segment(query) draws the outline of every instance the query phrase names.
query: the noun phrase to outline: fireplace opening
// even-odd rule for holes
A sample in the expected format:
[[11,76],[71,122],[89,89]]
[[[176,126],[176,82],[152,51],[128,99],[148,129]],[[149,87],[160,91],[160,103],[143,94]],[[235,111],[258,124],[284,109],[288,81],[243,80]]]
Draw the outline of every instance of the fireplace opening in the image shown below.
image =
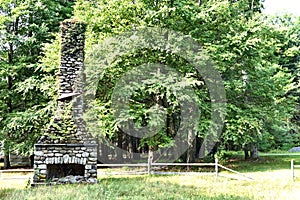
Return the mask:
[[59,178],[65,177],[70,175],[77,176],[84,176],[85,167],[84,165],[76,164],[51,164],[47,165],[47,177],[48,179]]

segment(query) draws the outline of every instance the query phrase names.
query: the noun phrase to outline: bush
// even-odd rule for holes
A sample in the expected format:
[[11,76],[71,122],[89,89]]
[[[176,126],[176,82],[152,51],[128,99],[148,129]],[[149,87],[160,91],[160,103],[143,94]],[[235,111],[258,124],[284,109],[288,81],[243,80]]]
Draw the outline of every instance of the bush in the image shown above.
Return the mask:
[[226,161],[233,157],[234,153],[233,155],[233,152],[228,151],[224,150],[220,150],[216,153],[215,157],[219,159],[221,161]]
[[214,163],[215,162],[214,157],[213,157],[209,155],[208,155],[204,157],[203,160],[204,163]]

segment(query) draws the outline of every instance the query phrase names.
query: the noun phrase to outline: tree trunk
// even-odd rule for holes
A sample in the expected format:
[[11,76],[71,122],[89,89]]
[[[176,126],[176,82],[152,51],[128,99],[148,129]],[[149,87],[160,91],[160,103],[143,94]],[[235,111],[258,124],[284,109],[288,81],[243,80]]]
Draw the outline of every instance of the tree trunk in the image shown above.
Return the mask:
[[197,136],[196,139],[196,153],[195,151],[196,158],[204,158],[205,154],[205,148],[204,139]]
[[10,165],[9,152],[9,143],[6,141],[4,141],[4,169],[7,169],[11,167]]
[[217,141],[211,149],[209,153],[207,154],[209,155],[214,158],[214,157],[218,150],[219,145],[219,141],[218,143]]
[[[4,141],[4,168],[6,169],[10,168],[10,164],[9,153],[10,152],[9,143],[6,141]],[[11,43],[9,43],[8,61],[9,64],[13,64],[14,59],[13,61],[14,53],[13,44]],[[13,85],[13,81],[11,76],[7,76],[7,83],[8,91],[10,92],[12,89]],[[12,103],[12,99],[10,95],[7,100],[8,113],[12,113],[13,109]],[[16,28],[17,30],[18,23],[16,23]],[[9,138],[9,135],[6,136]]]
[[201,159],[205,157],[206,145],[204,139],[202,139],[201,148],[200,146],[199,156],[198,154],[199,157],[197,158],[201,158]]
[[117,143],[117,147],[120,148],[116,150],[118,151],[116,151],[117,155],[117,159],[120,160],[118,161],[123,160],[123,152],[119,149],[121,149],[122,149],[123,137],[123,135],[121,131],[119,130],[117,134],[118,134]]
[[138,149],[139,144],[138,143],[138,138],[131,136],[130,139],[131,139],[132,147],[133,159],[140,159],[140,155]]
[[8,156],[6,153],[4,156],[4,169],[9,169],[10,167],[9,153]]
[[109,160],[108,156],[109,152],[108,150],[108,146],[102,142],[103,143],[99,143],[101,149],[101,153],[99,153],[99,161],[106,162]]
[[249,154],[249,150],[246,144],[243,149],[244,151],[244,156],[245,160],[249,159],[250,158]]
[[130,138],[130,136],[123,132],[122,131],[123,136],[122,139],[122,144],[121,148],[126,151],[130,153],[131,151],[132,153],[132,148]]
[[98,150],[97,148],[98,153],[97,162],[100,163],[104,163],[108,162],[108,154],[109,154],[107,145],[103,142],[106,140],[102,141],[99,139],[99,135],[97,138]]
[[[10,164],[9,153],[10,152],[9,143],[6,141],[4,141],[4,168],[6,169],[10,168]],[[12,113],[13,108],[12,105],[12,100],[10,96],[7,101],[8,111],[8,113]],[[12,88],[12,77],[10,76],[7,77],[8,90],[10,91]],[[9,135],[7,134],[8,139],[9,139]]]
[[191,130],[189,130],[188,133],[188,146],[186,158],[186,162],[188,163],[195,162],[196,144],[196,142],[193,131]]
[[251,145],[250,155],[251,159],[258,159],[259,158],[258,153],[258,149],[256,145],[254,144]]

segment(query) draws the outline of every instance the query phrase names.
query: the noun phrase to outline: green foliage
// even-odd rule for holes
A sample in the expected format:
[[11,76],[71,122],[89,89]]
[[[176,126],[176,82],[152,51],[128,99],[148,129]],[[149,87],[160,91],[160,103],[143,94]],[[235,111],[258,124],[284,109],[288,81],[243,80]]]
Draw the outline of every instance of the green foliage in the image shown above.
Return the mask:
[[25,154],[30,154],[34,143],[38,140],[41,135],[41,133],[44,129],[52,113],[52,105],[48,105],[50,106],[42,107],[36,106],[29,109],[23,112],[16,112],[9,114],[3,122],[4,125],[1,131],[3,135],[5,140],[11,144],[10,150],[16,150],[20,153]]
[[[211,1],[205,2],[200,6],[194,1],[148,1],[144,0],[132,2],[133,1],[86,1],[82,0],[77,2],[74,13],[76,17],[87,22],[87,52],[93,43],[101,43],[105,38],[144,26],[158,26],[181,32],[191,36],[196,40],[207,50],[217,69],[221,72],[227,93],[227,117],[221,140],[222,144],[234,144],[232,148],[244,146],[251,143],[260,143],[268,141],[275,141],[277,132],[272,132],[267,126],[276,126],[284,128],[291,127],[289,120],[295,111],[296,96],[290,92],[297,89],[297,84],[294,80],[294,75],[279,63],[276,53],[283,42],[279,30],[268,22],[260,12],[261,4],[257,1],[239,1],[235,2],[221,1]],[[97,94],[97,102],[103,110],[97,119],[112,120],[114,111],[110,107],[110,98],[117,80],[126,72],[143,63],[160,63],[170,66],[184,74],[193,73],[185,62],[178,57],[163,52],[144,50],[119,57],[109,66],[103,66]],[[166,88],[156,85],[154,79],[150,79],[152,86],[146,85],[135,86],[139,95],[131,97],[134,103],[130,105],[132,112],[128,115],[123,115],[122,122],[132,118],[137,124],[150,123],[147,113],[152,105],[147,97],[170,94],[165,97],[175,104],[177,100],[171,97],[173,93],[168,93]],[[203,136],[210,124],[209,116],[210,110],[208,92],[205,86],[194,87],[199,99],[199,107],[203,108],[199,122],[198,135]],[[118,122],[114,121],[100,122],[104,131],[113,135],[117,132]],[[297,47],[293,46],[287,50],[284,55],[295,55]],[[168,128],[164,128],[163,133],[168,136]],[[85,12],[86,8],[90,8],[90,12]],[[176,109],[172,111],[167,109],[174,115]],[[158,120],[153,124],[159,124]],[[179,121],[174,120],[176,125]],[[106,125],[110,131],[105,129]]]
[[205,15],[201,13],[199,19],[203,23],[209,23],[210,25],[197,27],[193,33],[206,33],[208,34],[195,35],[201,42],[205,44],[211,53],[211,57],[215,60],[219,70],[222,71],[223,78],[227,92],[228,107],[225,127],[222,138],[223,143],[232,142],[236,145],[242,146],[254,142],[260,141],[266,131],[264,123],[270,123],[274,124],[279,123],[281,127],[290,122],[285,120],[290,118],[295,110],[295,103],[296,97],[289,93],[298,86],[293,82],[293,76],[283,67],[277,65],[277,59],[274,55],[277,51],[278,39],[276,35],[278,31],[265,22],[260,15],[254,14],[250,17],[239,12],[241,4],[237,4],[230,6],[224,2],[220,2],[217,7],[211,7],[212,15]]
[[204,157],[203,160],[204,163],[214,163],[215,162],[215,158],[212,156],[208,155]]
[[[43,48],[47,48],[44,53],[49,55],[51,52],[51,45],[44,45],[50,42],[56,37],[52,34],[59,30],[59,22],[66,18],[71,16],[73,1],[59,1],[61,0],[47,1],[42,0],[38,1],[27,0],[25,1],[19,1],[1,0],[0,5],[0,76],[0,95],[1,99],[0,108],[0,139],[4,139],[10,144],[11,148],[16,149],[23,153],[30,153],[30,150],[43,131],[52,114],[55,103],[53,100],[55,93],[54,85],[56,80],[53,76],[55,71],[51,69],[55,63],[47,61],[46,55],[42,60],[43,53]],[[41,64],[41,59],[44,64]]]
[[[221,139],[222,145],[237,149],[251,143],[258,143],[262,150],[273,148],[286,148],[291,144],[299,144],[297,114],[293,115],[298,105],[299,57],[299,21],[287,16],[268,19],[260,13],[262,5],[259,0],[226,1],[222,0],[202,1],[198,2],[190,0],[156,1],[142,0],[118,0],[96,1],[81,0],[75,1],[16,1],[2,0],[0,20],[0,98],[4,100],[0,102],[0,139],[13,137],[20,144],[28,137],[31,145],[49,121],[50,116],[55,106],[55,98],[57,94],[57,81],[55,77],[59,66],[60,48],[60,37],[56,33],[59,29],[58,23],[66,18],[70,18],[75,4],[74,17],[87,23],[86,42],[86,53],[92,52],[95,44],[100,44],[107,38],[146,26],[161,27],[191,36],[208,52],[216,67],[221,74],[224,82],[227,98],[227,116]],[[122,114],[122,118],[115,120],[111,99],[115,86],[123,75],[142,64],[159,63],[171,67],[183,75],[182,82],[178,82],[178,91],[189,85],[194,89],[201,112],[197,134],[203,138],[210,124],[211,101],[208,90],[203,81],[188,62],[179,55],[175,55],[161,50],[158,45],[156,50],[143,49],[120,56],[111,62],[111,66],[101,66],[95,102],[91,102],[89,111],[94,119],[87,119],[96,129],[101,130],[100,134],[112,139],[116,139],[120,124],[132,119],[138,127],[148,126],[153,127],[164,122],[160,116],[166,115],[168,123],[160,129],[155,137],[145,139],[140,145],[147,143],[157,146],[173,145],[172,138],[180,125],[178,101],[189,99],[183,95],[175,95],[176,91],[169,86],[174,84],[174,76],[152,77],[142,84],[127,86],[137,90],[131,97],[130,112]],[[156,104],[165,111],[158,115]],[[103,52],[113,50],[104,48]],[[23,146],[28,148],[27,141]]]
[[215,157],[219,159],[219,161],[224,162],[224,161],[228,161],[229,159],[233,158],[234,154],[233,152],[221,149],[219,149],[215,156]]
[[[59,133],[60,133],[59,137],[62,137],[59,139],[64,140],[62,139],[67,139],[68,136],[73,133],[74,135],[76,129],[74,120],[72,117],[72,103],[68,103],[66,102],[63,107],[64,109],[58,112],[56,118],[51,120],[50,125],[51,126]],[[57,135],[49,135],[53,140],[54,138]],[[55,122],[53,121],[58,120]]]

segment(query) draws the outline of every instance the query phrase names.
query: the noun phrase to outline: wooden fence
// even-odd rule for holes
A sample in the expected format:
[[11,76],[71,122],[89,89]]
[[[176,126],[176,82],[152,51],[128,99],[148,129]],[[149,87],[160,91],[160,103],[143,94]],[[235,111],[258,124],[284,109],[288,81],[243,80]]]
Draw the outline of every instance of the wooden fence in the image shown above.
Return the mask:
[[[182,174],[192,174],[203,175],[201,174],[210,175],[215,175],[216,177],[220,176],[219,170],[220,168],[231,172],[235,174],[243,177],[249,180],[253,180],[252,178],[245,175],[236,171],[226,167],[218,163],[218,158],[217,160],[216,158],[214,163],[157,163],[153,163],[151,159],[147,161],[149,162],[147,163],[127,164],[98,164],[97,166],[98,168],[103,167],[145,167],[147,168],[147,172],[143,172],[135,173],[133,174],[149,174],[147,175],[154,174],[159,174],[163,175],[163,174],[167,175]],[[176,166],[197,167],[208,167],[206,166],[214,167],[214,172],[205,173],[203,172],[176,172],[168,171],[170,172],[154,171],[153,168],[156,167],[161,167],[163,166]],[[226,175],[221,175],[224,176]]]
[[291,163],[291,169],[292,175],[292,179],[294,182],[296,177],[295,174],[295,168],[300,168],[300,165],[295,165],[295,162],[292,158]]
[[[219,173],[220,169],[222,169],[233,173],[237,175],[245,178],[248,180],[253,180],[252,178],[245,175],[229,168],[222,165],[218,163],[218,158],[217,160],[216,158],[214,163],[156,163],[151,161],[153,160],[149,160],[148,163],[126,164],[98,164],[97,166],[98,168],[103,167],[144,167],[148,170],[144,172],[135,172],[132,174],[146,174],[150,175],[151,174],[172,175],[178,174],[197,175],[214,175],[215,177],[222,176],[227,176]],[[155,171],[154,168],[157,167],[161,167],[163,166],[176,166],[197,167],[214,167],[214,172],[206,172],[208,173],[200,172],[177,172],[167,171],[169,172],[163,171]],[[16,169],[14,170],[0,170],[0,179],[3,179],[3,174],[6,173],[28,173],[33,172],[33,169]],[[300,165],[294,165],[294,160],[292,160],[291,163],[292,172],[293,176],[293,181],[294,179],[294,168],[300,168]],[[19,177],[15,177],[15,178],[20,179],[24,179],[24,175]],[[238,179],[235,177],[230,177],[233,178]],[[131,173],[126,173],[129,174]]]

